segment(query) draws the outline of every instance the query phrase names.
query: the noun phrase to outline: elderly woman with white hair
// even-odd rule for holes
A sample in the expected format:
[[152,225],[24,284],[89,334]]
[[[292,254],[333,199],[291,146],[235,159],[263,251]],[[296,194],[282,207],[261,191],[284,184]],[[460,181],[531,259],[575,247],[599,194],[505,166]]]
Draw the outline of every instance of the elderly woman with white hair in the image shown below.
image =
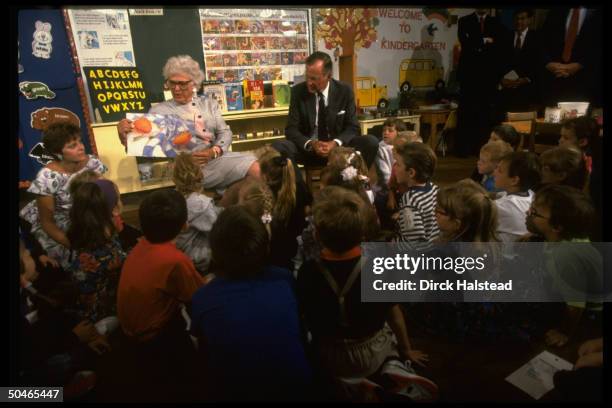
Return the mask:
[[[203,97],[198,97],[196,93],[204,79],[204,75],[198,63],[189,56],[185,55],[170,57],[163,68],[163,74],[165,81],[165,88],[171,91],[173,99],[157,104],[150,109],[148,113],[166,115],[176,115],[186,120],[194,121],[196,126],[196,145],[192,156],[196,164],[200,166],[204,175],[203,185],[205,189],[211,189],[222,190],[231,184],[248,176],[260,178],[260,171],[258,162],[252,154],[233,152],[228,151],[232,140],[232,132],[222,117],[220,108],[217,102],[211,98]],[[119,121],[118,128],[119,134],[122,144],[126,144],[127,134],[133,127],[132,122],[126,119]]]

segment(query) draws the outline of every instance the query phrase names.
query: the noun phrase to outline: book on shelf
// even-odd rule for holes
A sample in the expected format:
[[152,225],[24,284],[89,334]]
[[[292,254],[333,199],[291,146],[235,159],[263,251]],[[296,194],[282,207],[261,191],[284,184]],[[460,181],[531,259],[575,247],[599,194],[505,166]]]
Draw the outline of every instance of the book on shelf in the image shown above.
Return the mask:
[[228,111],[236,111],[244,109],[243,104],[243,94],[242,85],[239,83],[225,83],[225,91],[227,106]]
[[288,81],[274,80],[272,83],[273,97],[274,103],[274,107],[288,107],[290,103],[290,86]]
[[263,109],[264,105],[264,85],[262,80],[244,80],[243,83],[244,97],[244,101],[246,104],[247,109]]
[[209,98],[216,100],[222,112],[228,112],[228,106],[226,100],[226,95],[225,88],[223,84],[211,84],[209,85],[204,85],[203,88],[204,95]]

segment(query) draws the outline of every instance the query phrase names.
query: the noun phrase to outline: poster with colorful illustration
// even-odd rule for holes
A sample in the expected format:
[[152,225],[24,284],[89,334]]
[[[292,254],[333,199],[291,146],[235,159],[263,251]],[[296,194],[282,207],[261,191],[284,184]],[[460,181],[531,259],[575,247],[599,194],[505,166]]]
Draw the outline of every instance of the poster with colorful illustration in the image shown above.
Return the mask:
[[142,114],[132,113],[127,113],[125,117],[133,122],[134,128],[127,136],[127,155],[131,156],[150,157],[175,157],[181,152],[190,152],[196,147],[195,130],[194,122],[185,120],[175,115]]
[[204,50],[206,79],[227,82],[250,80],[270,81],[275,80],[293,81],[295,77],[304,75],[303,61],[310,52],[310,40],[307,10],[252,9],[199,9],[202,33],[202,45]]
[[[390,97],[395,100],[401,90],[432,90],[439,81],[452,88],[456,82],[456,69],[460,49],[457,33],[457,22],[460,17],[471,13],[474,9],[426,7],[382,7],[350,7],[324,8],[313,9],[312,14],[316,49],[329,54],[334,62],[333,78],[339,78],[338,61],[341,56],[354,55],[355,69],[354,77],[363,77],[380,86],[386,86]],[[365,90],[373,94],[376,90],[371,88]]]
[[132,67],[136,66],[127,9],[70,9],[68,12],[75,46],[81,67],[95,66],[100,67]]

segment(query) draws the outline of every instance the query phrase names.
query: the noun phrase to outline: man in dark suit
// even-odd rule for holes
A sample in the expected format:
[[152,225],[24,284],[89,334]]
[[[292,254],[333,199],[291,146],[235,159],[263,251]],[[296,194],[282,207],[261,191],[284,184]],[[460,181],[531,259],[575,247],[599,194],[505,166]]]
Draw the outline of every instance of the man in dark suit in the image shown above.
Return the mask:
[[[532,21],[533,9],[517,9],[514,13],[514,31],[503,42],[501,51],[504,62],[501,73],[502,78],[500,82],[501,89],[499,94],[500,108],[500,114],[507,112],[521,112],[533,110],[538,110],[539,99],[536,89],[538,78],[539,61],[541,53],[541,46],[537,32],[528,28]],[[512,71],[516,74],[517,78],[506,78]]]
[[361,152],[369,168],[373,164],[378,148],[378,140],[373,136],[361,136],[359,124],[356,115],[356,109],[353,91],[350,86],[332,78],[332,60],[325,52],[315,52],[306,59],[306,81],[292,87],[288,120],[285,132],[286,140],[275,141],[271,146],[295,162],[307,165],[325,165],[330,151],[337,146],[352,147]]
[[487,9],[478,9],[473,13],[458,19],[458,35],[461,46],[461,52],[458,69],[458,79],[460,83],[460,96],[458,112],[457,132],[460,142],[457,146],[456,153],[460,156],[477,155],[480,147],[489,135],[490,129],[495,121],[493,107],[499,79],[500,65],[500,43],[507,30],[496,17],[490,16]]
[[593,106],[601,106],[603,82],[602,59],[603,44],[602,17],[599,9],[587,9],[582,7],[572,9],[564,8],[550,10],[542,29],[543,49],[543,59],[542,64],[544,68],[542,92],[547,106],[556,106],[557,102],[570,101],[588,101]]

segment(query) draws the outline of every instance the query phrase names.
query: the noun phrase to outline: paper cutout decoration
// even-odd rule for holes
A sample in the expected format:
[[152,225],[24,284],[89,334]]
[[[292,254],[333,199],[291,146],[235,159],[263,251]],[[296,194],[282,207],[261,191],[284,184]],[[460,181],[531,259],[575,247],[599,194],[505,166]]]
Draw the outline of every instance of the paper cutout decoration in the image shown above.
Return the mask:
[[29,157],[36,159],[36,161],[43,165],[43,166],[52,161],[57,160],[54,156],[47,152],[42,142],[40,142],[33,146],[29,153],[28,152]]
[[18,72],[19,74],[24,72],[24,68],[22,64],[20,62],[20,58],[19,41],[18,44]]
[[76,114],[69,110],[63,108],[49,107],[44,107],[31,113],[31,127],[35,129],[44,131],[50,125],[58,122],[67,121],[79,127],[80,127],[80,120]]
[[45,23],[40,21],[36,21],[35,25],[36,29],[33,35],[34,40],[32,43],[32,47],[33,55],[38,58],[49,59],[51,55],[52,49],[52,42],[53,38],[51,34],[51,28],[52,28],[50,23]]
[[56,94],[49,89],[48,85],[41,82],[33,82],[25,81],[19,83],[19,89],[24,96],[29,100],[33,100],[42,97],[46,99],[51,99],[55,98]]

